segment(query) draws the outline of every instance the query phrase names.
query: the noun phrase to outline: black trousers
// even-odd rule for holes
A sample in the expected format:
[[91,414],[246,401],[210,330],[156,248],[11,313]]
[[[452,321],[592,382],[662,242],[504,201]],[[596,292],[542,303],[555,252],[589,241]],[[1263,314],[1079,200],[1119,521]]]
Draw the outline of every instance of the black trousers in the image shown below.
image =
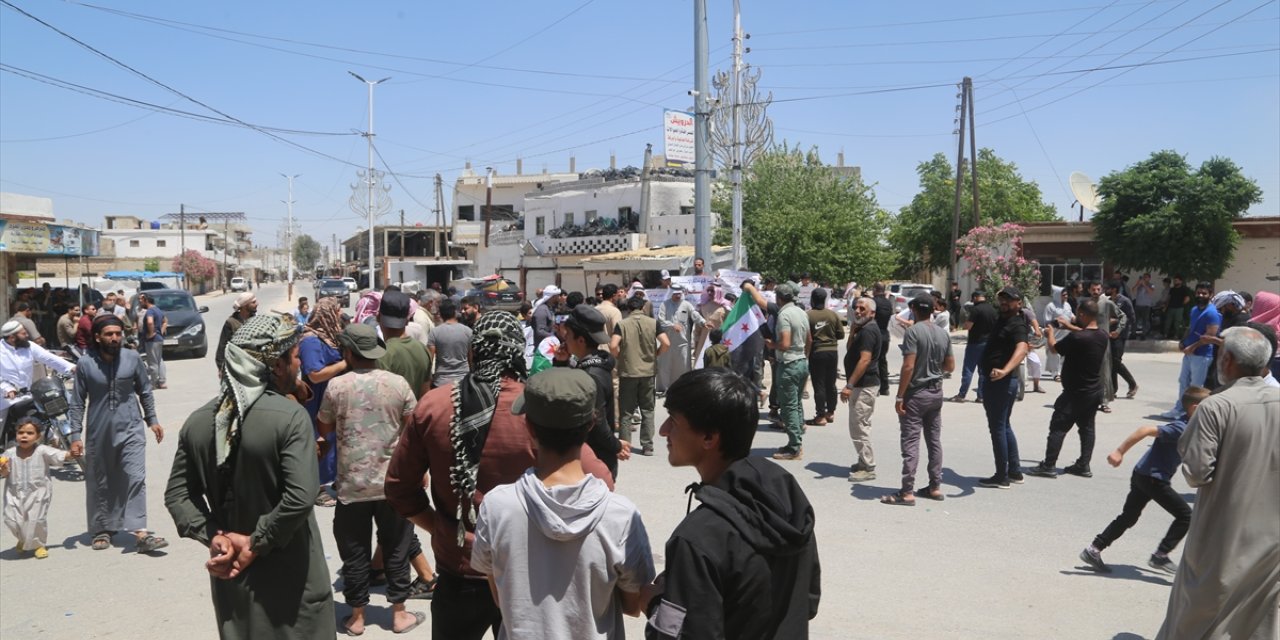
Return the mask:
[[1137,387],[1136,381],[1122,360],[1125,350],[1127,340],[1123,339],[1112,339],[1110,342],[1111,364],[1111,384],[1113,389],[1118,389],[1117,382],[1117,377],[1123,378],[1131,390]]
[[1047,466],[1055,466],[1066,435],[1073,426],[1077,426],[1081,442],[1081,452],[1077,464],[1085,468],[1089,468],[1095,441],[1095,418],[1104,395],[1102,390],[1088,392],[1065,391],[1057,398],[1051,418],[1045,457],[1043,461]]
[[817,416],[823,416],[834,413],[838,402],[838,395],[836,389],[838,358],[837,351],[813,352],[809,359],[810,372],[813,383],[814,396]]
[[344,504],[340,502],[335,506],[333,532],[342,562],[343,594],[346,603],[352,607],[363,607],[369,603],[373,528],[376,523],[377,539],[383,550],[385,571],[387,579],[386,598],[392,604],[403,603],[407,598],[411,581],[409,558],[411,542],[414,538],[412,523],[402,517],[384,500]]
[[887,395],[890,387],[889,378],[889,371],[887,361],[887,356],[889,348],[889,335],[887,331],[883,331],[884,338],[882,341],[880,353],[878,359],[878,366],[880,373],[880,395]]
[[1191,518],[1192,510],[1186,502],[1171,486],[1170,482],[1153,478],[1142,474],[1134,473],[1131,477],[1131,488],[1126,500],[1121,514],[1100,534],[1095,538],[1093,545],[1100,550],[1105,549],[1118,539],[1137,522],[1143,510],[1148,503],[1154,501],[1175,518],[1157,548],[1158,552],[1166,554],[1173,550],[1187,534]]
[[494,636],[498,637],[502,619],[501,611],[494,601],[487,580],[465,578],[441,571],[431,602],[432,620],[432,637],[453,640],[481,640],[491,629]]

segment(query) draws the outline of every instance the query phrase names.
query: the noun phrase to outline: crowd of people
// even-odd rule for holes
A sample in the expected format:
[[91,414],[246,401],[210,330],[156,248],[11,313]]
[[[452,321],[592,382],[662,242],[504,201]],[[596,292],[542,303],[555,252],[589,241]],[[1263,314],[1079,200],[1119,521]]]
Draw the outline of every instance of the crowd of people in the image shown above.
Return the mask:
[[[180,535],[207,545],[216,620],[222,637],[362,635],[372,585],[385,584],[394,633],[406,633],[427,621],[408,601],[430,599],[432,634],[441,637],[621,637],[623,616],[647,615],[646,637],[804,637],[821,599],[814,508],[784,466],[749,454],[761,416],[788,439],[770,458],[781,462],[803,460],[806,429],[834,423],[838,402],[849,404],[850,482],[877,478],[871,430],[878,397],[893,392],[900,430],[901,485],[880,500],[893,507],[943,499],[943,383],[955,370],[951,329],[968,333],[956,403],[974,386],[988,422],[995,472],[977,484],[1005,490],[1031,476],[1091,475],[1097,413],[1107,412],[1122,378],[1132,398],[1139,387],[1123,364],[1124,343],[1160,303],[1151,291],[1136,306],[1123,279],[1054,288],[1051,302],[1037,315],[1016,286],[999,289],[993,306],[981,290],[963,307],[959,290],[918,294],[897,313],[883,283],[839,292],[802,278],[708,279],[692,293],[663,273],[666,299],[649,301],[644,284],[601,284],[591,296],[547,286],[514,314],[432,288],[410,295],[393,286],[363,294],[349,317],[333,298],[300,301],[292,314],[259,313],[253,292],[238,296],[215,351],[221,393],[185,420],[164,501]],[[1280,521],[1280,504],[1266,499],[1278,474],[1280,392],[1274,376],[1280,296],[1264,292],[1254,298],[1199,283],[1190,295],[1178,400],[1159,426],[1139,428],[1106,457],[1114,467],[1144,437],[1155,443],[1135,468],[1122,513],[1079,554],[1088,567],[1108,572],[1101,553],[1134,524],[1153,499],[1175,518],[1147,564],[1176,578],[1161,638],[1248,636],[1252,629],[1277,629],[1280,535],[1258,527]],[[87,427],[89,456],[76,433],[66,455],[36,447],[24,425],[17,446],[0,457],[0,475],[23,474],[6,484],[5,520],[25,550],[42,549],[49,488],[38,480],[69,456],[85,460],[93,549],[108,549],[116,532],[130,532],[144,554],[168,544],[147,529],[143,462],[147,428],[161,441],[152,392],[157,382],[135,352],[121,347],[127,318],[95,312],[75,378],[71,420]],[[640,509],[614,490],[622,461],[655,454],[655,436],[666,438],[668,463],[695,468],[701,479],[690,490],[700,502],[667,540],[660,576]],[[1023,469],[1012,419],[1022,392],[1042,392],[1041,381],[1060,381],[1041,463]],[[348,616],[337,621],[314,508],[334,508],[333,526]],[[20,321],[0,329],[9,353],[42,353]],[[1060,471],[1056,464],[1072,427],[1080,434],[1080,457]],[[1194,510],[1170,486],[1179,465],[1198,494]],[[897,335],[903,360],[894,385],[886,356]],[[928,455],[927,481],[917,482],[921,440]],[[830,308],[837,296],[848,303],[845,319]],[[1181,567],[1168,555],[1186,537]],[[806,421],[803,401],[812,389],[814,416]],[[418,533],[429,533],[432,559],[425,555]],[[659,400],[669,417],[654,425]],[[1218,563],[1224,552],[1249,562]],[[142,332],[160,326],[148,313]]]

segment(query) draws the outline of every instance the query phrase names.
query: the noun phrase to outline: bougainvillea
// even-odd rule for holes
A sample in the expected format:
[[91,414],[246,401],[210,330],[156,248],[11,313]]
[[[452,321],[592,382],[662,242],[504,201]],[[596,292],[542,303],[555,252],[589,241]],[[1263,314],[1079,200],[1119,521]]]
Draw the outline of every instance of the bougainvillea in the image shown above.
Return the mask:
[[980,226],[974,228],[957,241],[957,255],[967,263],[963,275],[974,277],[978,288],[985,291],[992,300],[999,290],[1010,285],[1017,287],[1029,298],[1033,298],[1039,294],[1040,284],[1040,274],[1038,262],[1024,258],[1021,238],[1024,228],[1018,224],[1007,223],[996,226]]
[[183,273],[188,281],[193,284],[198,284],[212,279],[216,276],[218,269],[218,264],[213,260],[205,257],[195,249],[189,249],[174,259],[172,268],[176,272]]

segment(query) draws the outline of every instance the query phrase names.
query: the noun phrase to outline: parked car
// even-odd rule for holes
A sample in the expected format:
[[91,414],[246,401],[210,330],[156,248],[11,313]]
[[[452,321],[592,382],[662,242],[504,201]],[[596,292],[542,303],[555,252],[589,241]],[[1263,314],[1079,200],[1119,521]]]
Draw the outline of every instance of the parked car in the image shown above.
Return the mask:
[[472,288],[466,291],[465,295],[479,298],[483,308],[488,309],[516,312],[524,300],[524,293],[516,283],[508,279],[498,276],[491,276],[483,279],[475,279],[471,280]]
[[894,308],[895,312],[899,312],[906,308],[909,301],[921,293],[931,293],[934,289],[933,285],[914,283],[891,283],[889,286],[889,291],[894,304]]
[[345,285],[348,289],[349,292],[354,292],[358,291],[359,287],[358,283],[355,278],[351,277],[344,277],[340,279]]
[[[168,328],[165,332],[163,349],[166,358],[171,354],[184,353],[197,358],[204,358],[208,350],[208,339],[203,314],[209,311],[208,306],[197,306],[193,296],[186,291],[174,289],[143,289],[145,293],[154,300],[157,307],[163,311],[168,322]],[[140,317],[136,294],[129,302],[130,315],[134,318]]]
[[344,307],[349,306],[350,302],[350,295],[351,291],[348,286],[343,280],[334,278],[328,278],[317,281],[315,291],[315,297],[317,301],[326,297],[335,297],[339,299],[340,304]]
[[248,283],[246,279],[242,277],[235,277],[230,280],[230,290],[233,292],[239,292],[248,291]]

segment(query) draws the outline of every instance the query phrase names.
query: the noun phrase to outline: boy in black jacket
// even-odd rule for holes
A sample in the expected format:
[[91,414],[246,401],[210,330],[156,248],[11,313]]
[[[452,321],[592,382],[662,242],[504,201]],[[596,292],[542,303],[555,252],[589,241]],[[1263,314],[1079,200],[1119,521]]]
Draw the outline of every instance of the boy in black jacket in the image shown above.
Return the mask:
[[793,477],[774,462],[749,455],[759,416],[752,385],[728,369],[712,368],[687,372],[669,387],[664,404],[670,415],[659,431],[667,440],[669,464],[695,467],[702,481],[693,486],[693,494],[703,503],[677,526],[666,546],[666,571],[641,594],[649,619],[645,637],[651,640],[690,638],[775,639],[808,637],[808,622],[816,615],[820,594],[820,569],[814,532],[815,518],[812,507]]
[[575,367],[589,374],[597,384],[597,412],[599,416],[587,438],[587,444],[607,467],[615,480],[618,474],[618,461],[630,459],[630,442],[620,441],[616,434],[612,374],[616,359],[606,350],[599,350],[600,345],[610,344],[605,329],[605,319],[602,313],[590,305],[580,304],[572,308],[562,327],[561,344],[557,351],[553,366],[570,366],[570,355],[576,360]]

